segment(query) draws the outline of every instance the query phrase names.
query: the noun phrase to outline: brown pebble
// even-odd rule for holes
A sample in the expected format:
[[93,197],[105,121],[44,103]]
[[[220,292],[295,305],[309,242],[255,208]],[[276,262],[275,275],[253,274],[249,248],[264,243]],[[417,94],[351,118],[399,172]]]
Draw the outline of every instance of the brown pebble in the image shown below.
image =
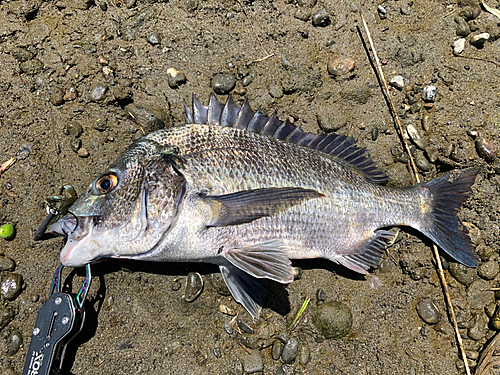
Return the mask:
[[66,89],[65,92],[63,99],[65,101],[71,101],[76,99],[78,95],[77,91],[75,87],[70,87]]
[[83,147],[78,150],[78,156],[82,158],[87,158],[89,155],[89,151],[84,147]]
[[339,56],[330,60],[327,65],[327,69],[329,74],[336,78],[340,77],[352,72],[355,66],[355,61],[345,56]]
[[425,103],[423,107],[426,109],[432,109],[434,107],[434,103],[430,102],[426,103]]
[[482,138],[479,138],[476,142],[475,144],[478,155],[486,161],[488,162],[492,162],[496,157],[496,148],[494,144],[490,141],[486,139]]
[[58,106],[64,104],[63,93],[59,91],[55,91],[50,97],[49,100],[54,106]]

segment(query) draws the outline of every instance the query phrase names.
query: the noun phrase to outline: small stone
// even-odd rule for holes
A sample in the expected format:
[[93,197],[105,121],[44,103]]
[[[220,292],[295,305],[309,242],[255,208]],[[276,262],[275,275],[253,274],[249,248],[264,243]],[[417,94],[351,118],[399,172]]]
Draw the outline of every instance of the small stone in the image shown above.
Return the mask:
[[334,78],[338,78],[346,76],[350,76],[355,67],[355,61],[349,57],[343,56],[338,56],[329,60],[327,66],[328,73]]
[[79,149],[77,153],[80,158],[85,158],[89,157],[89,152],[87,148],[83,147]]
[[309,20],[311,16],[311,12],[309,9],[299,8],[295,11],[294,17],[305,22]]
[[325,9],[319,9],[312,17],[312,22],[313,26],[318,27],[324,27],[330,24],[331,21],[329,16]]
[[459,36],[466,37],[471,33],[470,28],[466,21],[461,17],[456,16],[455,21],[457,24],[456,30],[456,34]]
[[422,91],[422,99],[426,102],[434,102],[437,89],[435,86],[426,86]]
[[417,305],[417,311],[420,317],[424,321],[429,324],[434,324],[438,323],[441,319],[441,314],[438,308],[431,299],[426,298],[420,301]]
[[351,310],[347,305],[339,301],[333,301],[335,302],[325,303],[319,306],[316,311],[313,318],[313,323],[323,336],[328,339],[339,338],[346,335],[351,328],[353,319]]
[[254,330],[240,319],[237,319],[237,324],[240,329],[244,332],[250,334],[254,334]]
[[427,146],[427,144],[418,130],[413,124],[409,124],[406,129],[407,129],[408,134],[414,143],[421,149],[425,149]]
[[77,91],[75,87],[70,87],[66,89],[63,98],[64,101],[71,101],[76,99],[78,95]]
[[171,68],[167,69],[167,78],[169,86],[173,89],[174,89],[185,83],[187,79],[185,73],[181,71],[179,71],[174,68]]
[[489,304],[495,302],[495,293],[491,289],[490,285],[486,280],[478,279],[468,286],[467,291],[467,296],[469,304],[476,309],[482,309]]
[[196,272],[190,272],[186,279],[186,287],[185,291],[184,298],[187,302],[191,302],[195,300],[201,293],[203,289],[203,280],[200,274]]
[[220,304],[219,307],[219,311],[224,314],[231,316],[235,316],[236,314],[235,310],[223,304]]
[[130,90],[126,88],[121,86],[116,86],[118,87],[114,87],[112,92],[114,97],[120,104],[125,106],[132,102],[133,101],[132,99],[133,95],[131,91]]
[[161,37],[158,33],[154,32],[156,33],[151,34],[147,39],[150,44],[153,45],[157,45],[161,43]]
[[70,140],[70,147],[72,151],[76,153],[81,147],[82,142],[80,141],[82,140],[74,138]]
[[109,89],[108,86],[101,83],[97,83],[92,90],[91,95],[92,100],[96,101],[100,101],[105,98],[104,97]]
[[326,294],[324,290],[322,289],[317,289],[316,294],[316,298],[318,302],[321,302],[326,301]]
[[39,60],[35,58],[24,62],[20,64],[20,70],[25,73],[29,75],[34,75],[41,72],[43,70],[44,64]]
[[497,275],[500,271],[499,263],[495,260],[491,260],[487,262],[482,264],[478,267],[478,275],[482,278],[486,280],[493,280]]
[[63,94],[61,91],[57,90],[50,95],[49,99],[50,103],[56,106],[62,105],[64,103]]
[[283,351],[284,344],[279,340],[274,340],[272,346],[271,351],[271,355],[274,360],[278,360],[280,357]]
[[0,271],[13,271],[15,267],[15,263],[12,259],[2,255],[0,257]]
[[480,138],[476,140],[475,144],[476,150],[479,156],[487,162],[491,162],[495,160],[497,152],[495,145],[494,145],[491,141],[484,138]]
[[169,115],[165,108],[161,107],[152,106],[145,104],[144,105],[139,102],[134,101],[134,102],[129,104],[124,108],[126,113],[128,113],[135,123],[147,133],[165,128],[170,122]]
[[293,362],[297,356],[298,354],[298,349],[299,345],[297,339],[293,337],[288,340],[283,349],[283,351],[281,355],[282,360],[285,364],[289,364]]
[[23,340],[22,336],[20,332],[16,330],[12,331],[7,340],[7,355],[12,356],[16,354],[19,350],[23,344]]
[[261,354],[259,350],[253,350],[251,354],[244,357],[243,363],[243,367],[246,374],[251,374],[255,373],[262,372],[264,368],[263,362]]
[[472,340],[479,341],[483,339],[488,331],[488,319],[485,313],[477,313],[472,319],[470,328],[468,330],[467,334]]
[[490,38],[490,34],[488,33],[480,33],[480,34],[473,36],[470,40],[470,44],[474,46],[479,49],[483,48],[484,47],[484,43]]
[[465,350],[466,357],[473,360],[477,360],[479,356],[479,352],[470,350]]
[[438,150],[437,147],[433,146],[428,146],[425,150],[426,155],[429,160],[431,163],[435,163],[438,159],[440,155]]
[[8,324],[14,318],[15,314],[15,310],[12,308],[8,306],[3,306],[0,311],[0,330]]
[[64,133],[75,138],[79,138],[83,132],[83,129],[81,125],[75,122],[67,122],[65,126]]
[[[493,328],[498,331],[499,329],[500,331],[500,306],[497,306],[495,311],[490,321]],[[1,324],[0,327],[1,329]]]
[[390,84],[394,87],[399,90],[402,90],[404,87],[404,78],[400,75],[394,77],[390,80]]
[[426,172],[426,171],[430,171],[432,168],[432,164],[425,158],[424,154],[420,151],[417,151],[415,155],[415,163],[419,170]]
[[213,90],[216,94],[223,95],[227,94],[233,90],[236,84],[236,79],[232,74],[226,73],[216,74],[212,79],[211,85]]
[[387,17],[387,12],[385,8],[381,5],[379,5],[377,9],[379,15],[381,20],[386,19]]
[[428,133],[432,130],[431,129],[433,123],[433,119],[431,115],[427,113],[422,116],[421,122],[422,130],[423,128],[424,132]]
[[303,366],[307,364],[310,360],[310,348],[304,345],[300,347],[299,352],[299,363]]
[[22,276],[15,273],[7,272],[2,275],[1,282],[1,288],[0,295],[5,299],[10,301],[15,299],[21,293],[23,280]]
[[274,82],[269,86],[269,87],[268,91],[270,96],[278,99],[283,97],[283,93],[284,94],[282,89],[281,86]]
[[31,52],[23,48],[16,47],[11,50],[11,54],[14,58],[20,62],[24,62],[33,59],[35,55]]
[[453,52],[455,55],[459,55],[460,54],[464,51],[465,47],[465,38],[460,38],[453,43]]
[[246,76],[245,76],[242,81],[242,85],[245,87],[248,86],[252,82],[255,77],[255,75],[254,74],[250,74]]
[[378,269],[378,271],[384,274],[392,272],[395,268],[396,270],[396,266],[393,260],[389,258],[387,258],[382,261],[377,269]]
[[449,267],[450,272],[454,278],[462,284],[468,286],[474,282],[477,278],[477,273],[475,268],[470,268],[460,263],[450,262]]
[[302,268],[300,267],[292,267],[292,272],[294,279],[294,280],[298,280],[302,278]]

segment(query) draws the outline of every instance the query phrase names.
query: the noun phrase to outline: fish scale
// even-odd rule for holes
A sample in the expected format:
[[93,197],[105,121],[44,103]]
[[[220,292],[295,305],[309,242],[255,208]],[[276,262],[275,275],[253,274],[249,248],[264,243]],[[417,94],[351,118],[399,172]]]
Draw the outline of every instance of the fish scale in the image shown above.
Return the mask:
[[286,284],[294,279],[290,259],[324,258],[363,274],[377,266],[386,247],[395,237],[387,228],[399,225],[411,226],[433,240],[448,254],[468,266],[475,266],[478,260],[466,231],[457,215],[457,210],[469,194],[479,169],[473,168],[451,173],[435,180],[401,189],[383,186],[387,177],[351,138],[334,133],[317,135],[305,132],[287,121],[281,122],[275,114],[270,117],[252,110],[246,100],[240,108],[230,96],[224,105],[212,93],[208,106],[204,106],[193,96],[193,111],[186,107],[186,124],[148,134],[128,147],[109,168],[93,181],[87,190],[70,208],[70,214],[51,226],[50,231],[69,237],[60,255],[64,266],[79,266],[108,257],[141,260],[206,262],[218,265],[225,281],[235,300],[241,303],[253,317],[259,317],[264,292],[257,279],[266,278]]

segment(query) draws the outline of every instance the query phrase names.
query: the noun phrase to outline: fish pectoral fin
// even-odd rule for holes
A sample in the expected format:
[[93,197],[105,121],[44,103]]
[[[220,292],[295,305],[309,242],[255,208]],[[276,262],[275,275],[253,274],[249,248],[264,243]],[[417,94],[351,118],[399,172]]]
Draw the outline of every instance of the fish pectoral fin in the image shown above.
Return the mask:
[[225,195],[213,196],[205,196],[201,198],[211,207],[211,218],[206,227],[236,225],[250,222],[263,217],[270,216],[283,212],[292,207],[311,199],[324,197],[324,195],[312,189],[308,189],[292,187],[293,188],[273,188],[249,190],[234,193]]
[[267,278],[282,283],[288,283],[293,281],[293,273],[291,263],[287,256],[286,248],[280,240],[272,240],[263,242],[247,247],[233,248],[221,251],[221,255],[233,265],[243,271],[256,278]]
[[384,230],[379,230],[375,232],[374,236],[368,239],[358,252],[342,256],[334,260],[335,261],[356,272],[363,274],[368,274],[368,269],[377,267],[380,262],[381,257],[387,246],[393,243],[397,234]]
[[244,307],[252,316],[255,320],[259,317],[263,301],[264,289],[259,280],[251,276],[228,262],[224,262],[224,264],[219,266],[222,275],[224,280],[234,299]]

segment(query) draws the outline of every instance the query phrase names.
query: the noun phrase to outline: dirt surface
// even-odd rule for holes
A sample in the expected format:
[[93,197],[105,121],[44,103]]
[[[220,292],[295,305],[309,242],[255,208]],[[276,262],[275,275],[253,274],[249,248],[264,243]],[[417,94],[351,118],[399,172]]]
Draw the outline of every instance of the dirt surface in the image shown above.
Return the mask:
[[[0,1],[0,163],[13,156],[19,160],[0,177],[0,224],[14,223],[18,234],[13,241],[0,240],[0,252],[15,261],[15,271],[25,279],[22,293],[12,301],[3,301],[2,309],[14,308],[15,316],[0,332],[0,370],[4,374],[21,374],[39,307],[47,297],[64,239],[33,242],[33,234],[46,216],[44,199],[69,182],[79,193],[135,139],[159,126],[183,123],[183,100],[190,104],[193,92],[206,104],[215,74],[230,73],[237,81],[232,95],[239,104],[247,96],[252,106],[268,113],[276,109],[282,119],[289,117],[308,131],[332,130],[355,137],[390,176],[390,185],[406,186],[412,183],[399,139],[360,36],[360,3],[342,0],[254,1],[173,0],[169,2],[106,0],[102,1]],[[109,261],[92,267],[94,277],[87,303],[87,319],[82,334],[70,345],[62,373],[83,374],[239,374],[263,370],[263,374],[455,374],[463,372],[428,240],[414,231],[404,230],[382,266],[365,279],[326,261],[296,262],[303,270],[302,277],[286,287],[270,282],[262,316],[256,323],[242,310],[239,318],[256,330],[254,334],[227,333],[223,326],[234,318],[218,311],[221,303],[237,311],[239,307],[227,293],[216,268],[202,265],[141,263]],[[431,0],[368,2],[362,7],[388,80],[400,74],[406,86],[402,90],[390,89],[404,125],[414,124],[428,145],[427,152],[416,150],[424,181],[448,171],[473,166],[482,167],[471,197],[459,214],[468,224],[483,265],[470,273],[474,282],[467,287],[445,271],[472,366],[492,335],[496,296],[487,288],[498,287],[499,183],[500,168],[495,157],[487,158],[499,136],[500,93],[500,19],[484,11],[478,13],[476,0],[436,2]],[[324,290],[327,301],[341,300],[353,311],[353,326],[346,336],[325,341],[310,322],[317,308],[317,289]],[[270,346],[275,338],[286,333],[310,350],[310,359],[287,364],[272,359]],[[203,293],[192,303],[184,302],[184,278],[191,271],[201,272],[206,283]],[[416,304],[429,297],[441,312],[441,323],[429,325],[417,315]],[[328,73],[327,64],[338,55],[355,61],[355,69],[336,78]],[[475,29],[466,39],[463,55],[491,61],[474,60],[453,56],[452,43],[458,39],[457,29]],[[286,329],[307,296],[312,299],[301,323],[291,332]],[[8,338],[17,330],[25,343],[14,355],[7,355]],[[422,88],[431,85],[438,87],[434,104],[423,105]],[[186,80],[179,85],[166,79],[169,67],[185,73]],[[469,38],[485,31],[491,35],[481,49],[470,44]],[[75,292],[84,273],[64,271]],[[485,159],[479,156],[474,143],[478,137],[487,140]],[[329,23],[317,12],[324,9],[329,16]]]

